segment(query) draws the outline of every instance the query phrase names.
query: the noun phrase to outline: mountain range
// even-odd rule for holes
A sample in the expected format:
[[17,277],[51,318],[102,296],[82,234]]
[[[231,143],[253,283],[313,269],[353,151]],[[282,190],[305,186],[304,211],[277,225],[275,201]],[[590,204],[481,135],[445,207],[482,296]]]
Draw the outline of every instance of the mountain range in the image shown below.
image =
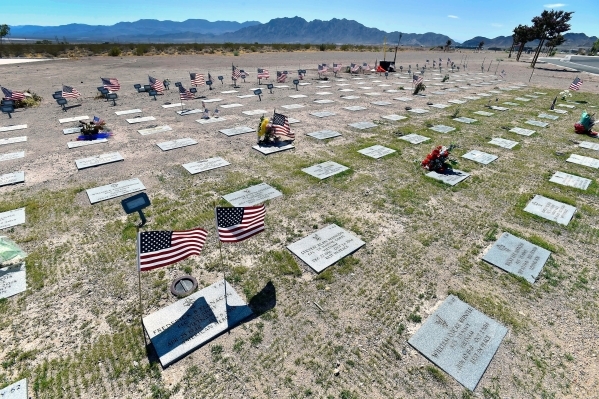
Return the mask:
[[[209,21],[201,19],[190,19],[181,22],[144,19],[133,22],[120,22],[112,26],[77,24],[54,26],[45,26],[29,25],[11,26],[10,37],[40,40],[55,40],[72,42],[157,42],[180,43],[196,42],[217,43],[231,42],[236,43],[297,43],[374,44],[381,45],[385,39],[390,46],[395,46],[400,35],[399,31],[387,32],[374,28],[367,27],[353,20],[341,19],[333,19],[329,21],[315,20],[309,22],[299,17],[277,18],[263,24],[257,21],[248,21],[241,23],[233,21]],[[429,32],[424,34],[402,33],[400,44],[407,46],[417,46],[428,47],[445,45],[449,39],[455,45],[466,47],[477,47],[482,40],[485,48],[494,47],[506,48],[512,45],[512,36],[500,36],[493,39],[479,36],[460,43],[443,34]],[[562,47],[574,48],[579,47],[590,47],[598,37],[589,37],[582,33],[565,33],[566,42]]]

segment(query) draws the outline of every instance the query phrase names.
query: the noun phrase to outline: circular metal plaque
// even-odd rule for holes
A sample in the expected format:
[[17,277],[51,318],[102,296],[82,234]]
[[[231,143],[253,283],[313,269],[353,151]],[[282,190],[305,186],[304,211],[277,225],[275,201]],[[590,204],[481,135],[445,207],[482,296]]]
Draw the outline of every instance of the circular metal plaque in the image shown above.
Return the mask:
[[171,293],[175,296],[181,298],[185,297],[193,293],[198,287],[197,281],[194,277],[187,275],[180,277],[175,279],[172,283],[170,289]]

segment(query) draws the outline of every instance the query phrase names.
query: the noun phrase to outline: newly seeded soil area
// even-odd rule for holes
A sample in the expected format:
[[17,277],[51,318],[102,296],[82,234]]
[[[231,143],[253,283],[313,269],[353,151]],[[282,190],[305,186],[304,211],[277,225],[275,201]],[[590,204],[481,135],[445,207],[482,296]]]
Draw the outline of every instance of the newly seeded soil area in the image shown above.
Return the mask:
[[[373,63],[382,53],[307,52],[192,56],[96,57],[0,66],[1,84],[13,90],[30,89],[45,98],[40,106],[0,116],[0,127],[27,123],[27,129],[0,133],[0,139],[26,135],[28,141],[0,146],[0,154],[25,151],[25,158],[0,162],[0,174],[25,171],[25,183],[1,187],[0,212],[26,207],[26,223],[1,231],[27,251],[27,291],[0,302],[0,387],[28,377],[30,397],[48,398],[599,398],[598,338],[599,190],[597,169],[566,162],[571,153],[599,159],[599,151],[579,147],[577,142],[598,140],[574,134],[573,126],[584,109],[594,114],[599,104],[598,78],[541,64],[531,79],[528,63],[508,60],[506,53],[447,53],[399,52],[396,65],[414,69],[429,59],[424,96],[413,96],[410,74],[366,74],[355,80],[346,72],[317,81],[317,63]],[[150,346],[145,346],[139,317],[136,254],[136,214],[125,216],[118,198],[91,205],[85,190],[139,177],[151,199],[145,230],[181,230],[200,226],[210,232],[202,254],[168,267],[141,274],[143,311],[145,316],[176,301],[168,289],[174,278],[191,273],[203,289],[224,276],[259,314],[163,370]],[[507,335],[474,392],[469,391],[411,347],[408,340],[450,293],[509,328]],[[242,243],[223,245],[224,265],[219,258],[213,204],[227,205],[221,196],[263,182],[277,188],[284,196],[267,202],[266,231]],[[197,94],[222,101],[205,104],[212,111],[216,105],[240,103],[242,107],[220,109],[221,121],[203,125],[196,122],[202,114],[180,116],[163,104],[180,102],[174,86],[156,99],[132,89],[135,83],[147,84],[147,75],[189,86],[189,71],[214,76],[214,91],[201,86]],[[365,246],[318,275],[285,247],[334,222],[366,242]],[[481,257],[504,231],[551,250],[551,256],[534,285],[483,262]],[[265,156],[252,149],[256,133],[227,137],[218,130],[240,126],[258,127],[260,117],[241,113],[259,109],[280,112],[301,121],[290,126],[297,137],[294,150]],[[453,154],[458,168],[472,176],[452,188],[427,177],[419,163],[436,145],[458,144]],[[66,145],[78,135],[64,135],[62,129],[78,126],[77,122],[60,124],[57,119],[82,115],[103,117],[114,134],[106,143],[71,149]],[[573,220],[566,227],[522,211],[536,194],[577,207]],[[574,105],[555,121],[537,119],[578,74],[584,81],[581,91],[556,104]],[[284,87],[270,92],[256,81],[256,67],[293,72]],[[300,170],[325,161],[336,161],[351,170],[321,181]],[[180,165],[220,155],[232,165],[191,176]],[[84,97],[64,113],[50,95],[64,84],[76,87]],[[119,151],[124,161],[78,171],[74,160]],[[118,78],[122,86],[115,106],[96,95],[101,76]],[[556,170],[593,180],[587,191],[548,182]],[[130,125],[114,112],[137,108],[157,120]],[[251,74],[235,93],[220,93],[231,90],[231,62]],[[474,148],[499,157],[485,166],[460,157]],[[356,151],[377,144],[397,151],[375,161]],[[164,152],[155,143],[191,137],[199,144]],[[323,129],[337,130],[342,136],[321,142],[306,134]],[[467,54],[468,69],[452,72],[445,67],[448,55],[456,64]],[[511,151],[488,143],[495,137],[519,142]],[[144,136],[136,130],[168,124],[173,130]],[[431,140],[415,146],[400,137],[414,132]],[[298,92],[292,82],[298,69],[309,70]],[[482,93],[491,95],[457,105],[447,101]],[[361,131],[347,125],[359,121],[372,121],[378,126]],[[513,126],[536,130],[530,137],[508,132]],[[457,128],[446,135],[429,129],[436,124]],[[547,129],[524,124],[528,119],[547,121]],[[259,86],[264,96],[238,99]],[[328,110],[336,115],[319,119],[309,113]],[[478,120],[471,125],[452,120],[460,115]],[[408,117],[396,123],[381,117],[392,114]],[[443,59],[441,72],[430,68],[433,59]],[[183,108],[201,108],[201,100],[190,100]],[[406,106],[428,110],[420,115],[405,110]],[[506,106],[508,111],[489,110],[488,105]],[[298,103],[305,107],[287,110],[281,106]],[[349,105],[366,107],[360,111],[345,110]],[[328,104],[313,103],[320,98],[335,101]],[[476,115],[475,111],[490,111],[492,116]],[[427,103],[450,105],[440,110]],[[383,100],[392,105],[372,105]]]

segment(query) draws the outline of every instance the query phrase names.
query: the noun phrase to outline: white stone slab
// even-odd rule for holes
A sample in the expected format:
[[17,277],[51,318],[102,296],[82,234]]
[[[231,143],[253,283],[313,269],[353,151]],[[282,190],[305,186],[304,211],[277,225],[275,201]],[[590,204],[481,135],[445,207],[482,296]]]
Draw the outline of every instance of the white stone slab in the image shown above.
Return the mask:
[[175,140],[158,143],[157,142],[157,146],[162,150],[167,151],[188,146],[197,144],[197,141],[194,140],[190,138],[184,138],[180,139]]
[[202,102],[207,103],[219,102],[223,100],[219,98],[215,98],[213,99],[203,99]]
[[484,97],[489,97],[493,96],[491,94],[483,93],[477,93],[477,96]]
[[359,89],[368,90],[374,89],[372,87],[366,86],[360,86]]
[[307,135],[315,138],[321,140],[323,140],[335,137],[341,136],[342,135],[338,132],[330,130],[320,130],[322,131],[311,132],[313,133],[308,133]]
[[321,100],[315,100],[314,103],[323,104],[335,103],[333,102],[335,101],[327,99],[323,99]]
[[518,143],[518,142],[501,138],[493,138],[489,143],[503,148],[510,149],[514,148]]
[[291,124],[300,123],[300,120],[294,118],[288,117],[288,123]]
[[239,126],[234,128],[224,129],[218,131],[228,136],[232,136],[249,133],[255,132],[255,130],[256,129],[245,126]]
[[574,105],[566,104],[559,104],[556,106],[561,107],[567,108],[571,109],[574,109],[575,107]]
[[309,114],[320,118],[328,117],[336,115],[335,113],[327,111],[324,111],[320,112],[313,112]]
[[574,175],[558,171],[556,171],[553,176],[548,180],[561,185],[568,186],[578,188],[584,190],[586,190],[590,184],[591,184],[592,180]]
[[106,143],[109,141],[105,138],[101,138],[103,139],[90,140],[86,140],[76,141],[67,142],[67,147],[70,149],[82,147],[92,145],[104,143]]
[[527,102],[532,101],[529,98],[519,97],[515,98],[514,99],[514,100],[523,102]]
[[328,92],[316,92],[315,95],[323,95],[321,96],[327,95],[331,95],[334,93]]
[[0,127],[0,132],[4,132],[16,130],[26,129],[28,125],[26,124],[22,124],[24,125],[16,125],[4,127]]
[[447,94],[443,91],[435,91],[430,94],[441,95],[445,95]]
[[594,143],[583,141],[584,142],[580,142],[579,147],[594,150],[599,151],[599,143]]
[[405,116],[398,115],[396,114],[393,114],[389,115],[381,116],[381,118],[390,120],[395,121],[399,121],[408,118]]
[[343,109],[350,111],[360,111],[368,109],[366,107],[358,106],[349,106],[347,107],[343,107]]
[[290,105],[285,105],[281,106],[282,108],[290,110],[295,109],[299,109],[305,107],[304,105],[300,104],[288,104]]
[[16,209],[0,213],[0,230],[20,225],[25,223],[25,207]]
[[421,114],[428,113],[429,111],[424,109],[416,108],[408,110],[408,112],[416,113],[417,114]]
[[68,118],[59,119],[59,123],[63,123],[76,122],[83,120],[89,119],[89,116],[78,116],[74,117],[70,117]]
[[449,103],[458,104],[463,104],[467,102],[462,100],[456,99],[452,99],[454,100],[448,100]]
[[287,85],[276,85],[273,87],[278,88],[288,88],[291,86]]
[[126,180],[112,184],[101,186],[86,190],[89,199],[91,204],[95,204],[95,203],[140,191],[145,190],[145,187],[141,181],[137,178]]
[[553,200],[540,195],[536,195],[527,205],[523,210],[527,212],[555,222],[564,225],[568,225],[573,216],[576,211],[576,207]]
[[571,154],[569,158],[565,161],[577,164],[590,167],[592,168],[599,169],[599,159],[583,156],[575,154]]
[[413,98],[405,97],[399,97],[397,98],[392,99],[395,100],[404,102],[408,102],[413,100]]
[[23,379],[6,387],[0,390],[0,399],[29,399],[28,392],[27,383],[27,379]]
[[351,100],[360,99],[360,96],[356,96],[353,95],[349,96],[341,96],[340,98],[348,100]]
[[490,108],[494,110],[501,111],[505,111],[509,110],[509,108],[498,106],[491,106]]
[[465,117],[459,117],[457,118],[453,118],[453,120],[464,123],[469,124],[476,122],[478,120]]
[[348,231],[334,224],[332,224],[298,241],[287,246],[288,249],[302,260],[316,272],[319,273],[338,261],[356,251],[366,243],[356,237]]
[[307,97],[307,95],[299,94],[295,94],[297,95],[293,95],[287,96],[294,99],[305,98]]
[[540,92],[534,92],[534,94],[541,95],[545,95],[548,93]]
[[371,104],[379,106],[385,106],[392,105],[392,103],[391,102],[383,101],[374,101],[376,102],[372,102]]
[[19,151],[21,152],[17,152],[2,154],[0,156],[0,162],[3,161],[12,160],[22,158],[25,156],[25,152],[23,151]]
[[376,86],[380,87],[391,87],[391,85],[387,84],[380,84]]
[[464,98],[470,100],[478,100],[482,97],[474,96],[466,96],[462,98]]
[[368,147],[357,151],[360,153],[369,157],[377,159],[382,158],[382,157],[396,152],[396,150],[379,145],[375,145],[370,147]]
[[219,118],[202,119],[198,120],[195,121],[201,124],[209,124],[224,121],[228,120],[227,119],[222,117],[217,117]]
[[260,152],[265,155],[269,155],[274,153],[281,152],[293,149],[296,147],[292,144],[288,144],[288,145],[278,147],[276,146],[269,146],[265,147],[258,145],[254,145],[252,148]]
[[250,98],[255,97],[257,96],[253,94],[250,94],[246,95],[239,95],[236,97],[241,98]]
[[240,107],[244,106],[242,105],[244,104],[235,103],[231,104],[224,104],[219,107],[225,109],[231,108]]
[[440,109],[444,109],[450,107],[450,105],[444,104],[433,104],[429,106],[431,107]]
[[18,136],[20,137],[15,137],[3,139],[0,139],[0,145],[15,144],[13,143],[26,142],[27,140],[27,136]]
[[225,91],[219,92],[222,94],[231,94],[239,92],[236,90],[227,90],[229,91]]
[[526,136],[530,136],[536,132],[536,131],[533,130],[516,127],[511,129],[508,131],[521,135]]
[[136,113],[140,113],[143,111],[140,109],[133,109],[129,110],[117,111],[114,113],[119,116],[124,115],[132,114]]
[[329,88],[333,86],[330,85],[318,85],[314,87],[318,88]]
[[524,123],[534,126],[541,127],[545,128],[546,127],[550,125],[548,123],[534,120],[528,120]]
[[143,122],[152,121],[157,120],[152,116],[146,116],[148,117],[143,117],[127,119],[125,120],[130,124],[140,123]]
[[502,94],[502,92],[500,91],[494,90],[490,90],[489,93],[496,94]]
[[415,134],[409,134],[404,136],[400,136],[399,139],[410,142],[410,143],[415,144],[419,144],[427,141],[431,139],[429,138],[421,135]]
[[559,119],[559,116],[547,114],[546,113],[542,113],[537,116],[539,118],[540,118],[552,120],[554,120],[554,121]]
[[385,90],[386,93],[399,93],[400,91],[401,90],[392,89],[388,89],[390,90]]
[[192,114],[201,113],[204,111],[200,109],[185,109],[183,110],[176,111],[177,114],[181,116],[189,115]]
[[521,105],[520,104],[512,102],[503,102],[504,105],[517,106]]
[[495,114],[490,112],[484,111],[474,111],[476,112],[472,112],[475,114],[488,117],[493,115]]
[[568,111],[560,109],[552,109],[554,110],[549,110],[555,113],[562,114],[568,114]]
[[253,313],[245,302],[225,280],[221,280],[195,293],[153,313],[143,318],[144,329],[148,334],[161,364],[164,368],[182,358],[197,348],[237,325]]
[[363,93],[364,95],[371,96],[381,96],[382,94],[383,93],[375,92],[371,92],[367,93]]
[[195,162],[184,164],[181,166],[184,168],[191,174],[195,174],[218,168],[230,165],[229,162],[220,157],[215,157],[206,159]]
[[349,126],[362,130],[373,128],[378,126],[378,125],[372,122],[366,121],[362,121],[364,122],[358,122],[349,124]]
[[430,130],[445,134],[453,131],[457,129],[450,126],[442,125],[435,125],[430,128]]
[[24,171],[17,171],[19,172],[14,172],[6,174],[0,175],[0,186],[13,185],[11,184],[23,183],[25,179]]
[[539,96],[527,94],[526,93],[525,97],[529,97],[530,98],[535,99],[539,98]]
[[[25,262],[20,264],[2,268],[0,268],[0,299],[11,297],[26,290],[26,271]],[[3,390],[0,390],[0,399],[17,397],[13,395],[3,396]],[[23,397],[27,398],[26,391]]]
[[63,129],[63,134],[66,135],[71,134],[80,133],[82,128],[80,127],[73,127],[75,128],[71,128]]
[[167,125],[163,125],[165,126],[159,126],[151,128],[144,129],[138,130],[138,133],[145,136],[146,135],[170,131],[172,131],[171,127]]
[[258,110],[244,111],[242,111],[242,113],[249,116],[262,115],[267,114],[268,112],[268,111],[260,109],[256,109]]
[[306,82],[302,82],[297,85],[302,86],[312,85],[311,84],[311,83]]
[[466,159],[467,159],[486,165],[492,162],[498,158],[498,157],[492,154],[491,154],[476,150],[472,150],[467,153],[461,156]]
[[237,207],[251,206],[261,204],[265,201],[279,197],[283,195],[282,193],[266,183],[261,183],[236,192],[231,193],[223,196],[224,199],[234,206]]
[[162,105],[162,108],[169,109],[167,108],[181,107],[186,105],[183,103],[171,103],[173,104],[168,104]]
[[432,171],[426,174],[426,176],[430,177],[436,180],[438,180],[446,184],[453,186],[464,180],[470,176],[470,174],[454,169],[453,171],[447,174],[440,174],[436,172]]
[[320,164],[317,164],[307,168],[303,168],[302,171],[312,176],[322,180],[350,169],[345,166],[332,161],[327,161]]
[[111,153],[108,153],[86,158],[80,159],[75,161],[78,170],[116,162],[125,160],[124,159],[119,152],[115,152]]

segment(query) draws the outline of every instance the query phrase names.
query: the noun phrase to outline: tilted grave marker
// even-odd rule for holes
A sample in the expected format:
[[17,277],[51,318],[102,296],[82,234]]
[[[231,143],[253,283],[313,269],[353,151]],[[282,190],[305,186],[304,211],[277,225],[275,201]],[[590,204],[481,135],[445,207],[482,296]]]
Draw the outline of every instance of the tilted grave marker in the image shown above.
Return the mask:
[[223,196],[224,199],[236,207],[251,206],[261,204],[265,201],[279,197],[283,195],[282,193],[266,183],[261,183]]
[[124,159],[119,152],[114,152],[112,153],[108,153],[86,158],[80,159],[75,161],[78,170],[80,170],[88,168],[116,162],[123,161]]
[[432,171],[426,174],[426,176],[442,182],[451,186],[453,186],[464,180],[471,175],[467,173],[456,169],[454,169],[447,173],[442,174]]
[[22,183],[25,181],[25,176],[24,171],[17,171],[19,172],[14,172],[6,174],[0,175],[0,186],[13,185],[13,184]]
[[205,159],[200,161],[183,164],[182,167],[186,169],[190,174],[195,174],[218,168],[230,165],[229,162],[220,157],[212,157],[214,158]]
[[592,180],[574,175],[558,171],[556,171],[549,181],[562,185],[576,188],[586,190],[590,184],[591,184]]
[[[11,297],[26,290],[26,270],[25,263],[20,263],[22,264],[0,268],[0,299]],[[5,399],[2,395],[3,390],[0,390],[0,399]],[[11,398],[15,396],[7,396]],[[24,398],[27,398],[26,394]]]
[[138,191],[142,191],[146,189],[142,182],[137,177],[132,179],[126,180],[111,184],[97,187],[86,190],[89,199],[91,204],[133,193]]
[[573,216],[576,211],[576,207],[553,200],[540,195],[535,195],[535,197],[528,203],[524,209],[524,211],[558,223],[564,225],[568,225]]
[[430,138],[416,134],[409,134],[404,136],[400,136],[399,139],[410,142],[410,143],[415,144],[419,144],[427,141],[431,139]]
[[322,180],[345,171],[349,170],[349,168],[345,166],[332,161],[327,161],[322,163],[314,165],[310,167],[301,169],[303,172]]
[[16,209],[0,213],[0,230],[16,226],[25,223],[25,207]]
[[183,139],[178,139],[159,143],[155,144],[163,151],[167,151],[188,146],[198,144],[197,141],[194,140],[190,138],[181,138]]

